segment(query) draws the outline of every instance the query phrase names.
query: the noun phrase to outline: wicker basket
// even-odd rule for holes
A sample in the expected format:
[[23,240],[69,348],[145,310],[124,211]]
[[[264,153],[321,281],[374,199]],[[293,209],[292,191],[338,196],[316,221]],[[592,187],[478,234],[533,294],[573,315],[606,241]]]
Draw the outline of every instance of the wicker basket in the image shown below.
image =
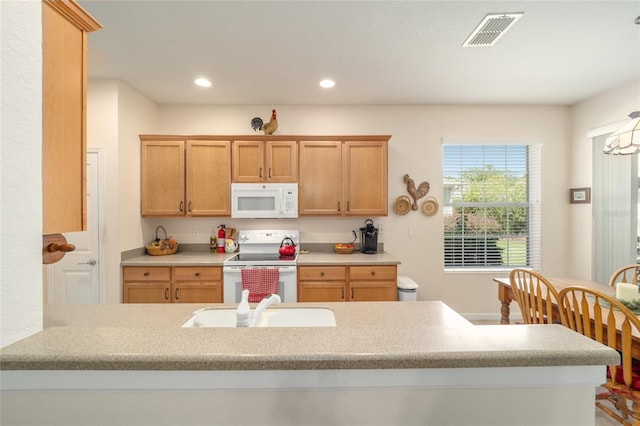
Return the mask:
[[334,244],[333,249],[334,247],[334,252],[338,254],[349,254],[353,253],[354,249],[354,247],[338,247],[338,246]]
[[[154,256],[171,255],[176,253],[178,249],[179,245],[177,242],[172,246],[161,244],[160,246],[156,246],[149,244],[145,246],[146,250],[148,254]],[[158,226],[155,231],[155,241],[161,241],[166,242],[171,237],[167,237],[167,233],[163,226]],[[162,230],[164,234],[164,238],[160,240],[158,233],[159,230]]]

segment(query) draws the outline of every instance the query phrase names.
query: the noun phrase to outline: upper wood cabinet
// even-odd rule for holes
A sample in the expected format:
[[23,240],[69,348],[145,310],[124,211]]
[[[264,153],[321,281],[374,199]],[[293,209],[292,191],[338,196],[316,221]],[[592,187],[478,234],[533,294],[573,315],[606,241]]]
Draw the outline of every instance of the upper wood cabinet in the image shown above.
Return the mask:
[[141,136],[141,211],[143,216],[230,216],[231,141],[215,140],[171,140],[150,136]]
[[301,141],[299,148],[299,209],[300,215],[339,215],[362,216],[384,216],[388,215],[387,154],[387,145],[388,137],[372,137],[371,140],[363,140],[351,139],[343,141]]
[[43,133],[42,156],[43,186],[43,231],[45,235],[65,232],[82,231],[86,229],[86,89],[87,33],[99,30],[103,27],[73,0],[42,1],[43,49]]
[[259,182],[296,182],[298,177],[297,168],[298,162],[297,141],[261,140],[233,140],[233,172],[232,181],[238,183]]

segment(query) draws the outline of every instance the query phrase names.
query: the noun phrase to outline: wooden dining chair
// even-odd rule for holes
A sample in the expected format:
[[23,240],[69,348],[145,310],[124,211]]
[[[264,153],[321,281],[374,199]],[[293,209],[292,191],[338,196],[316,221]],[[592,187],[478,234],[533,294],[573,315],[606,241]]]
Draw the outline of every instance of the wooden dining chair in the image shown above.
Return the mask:
[[543,324],[550,323],[549,318],[553,319],[554,305],[557,305],[558,296],[558,292],[552,284],[543,276],[539,273],[531,270],[516,268],[511,271],[510,276],[510,284],[516,300],[519,306],[525,324]]
[[608,284],[613,287],[619,282],[628,283],[638,285],[638,281],[640,272],[640,264],[631,264],[622,267],[613,273]]
[[[620,423],[626,425],[640,425],[640,366],[635,363],[632,356],[633,332],[640,333],[640,320],[635,314],[616,299],[598,291],[580,287],[567,287],[559,292],[559,308],[563,324],[568,327],[588,337],[617,350],[621,355],[622,363],[618,365],[611,365],[607,367],[607,381],[602,386],[608,390],[596,396],[596,406]],[[608,401],[613,405],[603,404],[604,400]]]

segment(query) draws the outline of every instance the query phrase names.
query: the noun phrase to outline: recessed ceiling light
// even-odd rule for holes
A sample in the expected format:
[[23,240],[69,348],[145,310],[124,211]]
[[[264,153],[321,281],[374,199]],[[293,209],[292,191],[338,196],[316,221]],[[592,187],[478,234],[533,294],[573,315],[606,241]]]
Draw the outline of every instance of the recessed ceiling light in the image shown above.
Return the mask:
[[204,78],[199,78],[195,80],[195,84],[201,87],[211,87],[212,85],[212,84],[208,79]]
[[464,47],[478,47],[493,46],[504,33],[524,15],[524,13],[508,13],[504,14],[487,14],[484,18],[462,45]]
[[319,83],[321,87],[326,88],[331,88],[335,86],[335,81],[328,79],[324,79],[326,80],[323,80]]

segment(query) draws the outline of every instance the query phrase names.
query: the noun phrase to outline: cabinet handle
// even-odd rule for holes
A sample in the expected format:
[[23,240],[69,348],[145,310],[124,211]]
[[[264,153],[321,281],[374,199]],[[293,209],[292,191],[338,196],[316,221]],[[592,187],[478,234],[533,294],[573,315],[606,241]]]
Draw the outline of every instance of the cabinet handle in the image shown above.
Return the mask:
[[322,270],[320,273],[320,277],[321,275],[323,277],[325,274],[324,270],[323,272]]
[[200,275],[200,272],[196,272],[195,275],[197,277],[201,276]]
[[344,299],[345,294],[344,293],[344,288],[342,288],[341,291],[341,299]]
[[263,168],[261,166],[259,169],[259,177],[262,178],[262,172]]
[[146,271],[142,274],[146,277],[149,276],[149,272],[147,271]]
[[341,210],[341,205],[339,200],[338,202],[338,209],[337,209],[339,213]]
[[178,300],[179,300],[179,290],[177,287],[175,290],[175,299]]
[[371,275],[374,276],[376,275],[376,272],[375,271],[371,271]]
[[179,207],[179,211],[182,212],[184,211],[184,203],[185,202],[181,201]]
[[165,288],[165,300],[169,300],[168,291],[170,290],[167,288]]
[[271,170],[273,169],[269,168],[268,175],[269,178],[273,177],[272,176]]
[[351,299],[354,300],[354,290],[355,289],[351,288]]
[[347,210],[346,208],[347,212],[350,211],[350,204],[348,200],[347,203]]
[[190,212],[192,211],[191,204],[192,204],[191,201],[189,201],[188,206],[188,211]]

